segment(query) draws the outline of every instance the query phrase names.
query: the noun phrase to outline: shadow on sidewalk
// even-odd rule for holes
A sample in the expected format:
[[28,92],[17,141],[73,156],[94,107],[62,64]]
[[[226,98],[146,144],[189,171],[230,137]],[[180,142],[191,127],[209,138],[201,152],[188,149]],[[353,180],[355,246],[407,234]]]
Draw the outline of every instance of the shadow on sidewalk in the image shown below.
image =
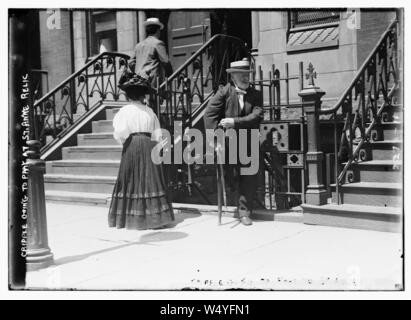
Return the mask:
[[128,242],[124,244],[108,248],[87,253],[83,254],[65,257],[55,260],[53,265],[56,266],[65,264],[75,262],[86,259],[92,256],[117,250],[135,245],[155,245],[155,242],[168,241],[177,240],[185,238],[189,235],[185,232],[167,231],[155,231],[150,233],[142,235],[138,241]]
[[202,213],[198,210],[191,210],[186,212],[184,211],[180,212],[177,214],[175,214],[175,221],[172,222],[172,224],[170,224],[169,228],[173,228],[177,226],[179,224],[188,219],[198,218],[202,216]]

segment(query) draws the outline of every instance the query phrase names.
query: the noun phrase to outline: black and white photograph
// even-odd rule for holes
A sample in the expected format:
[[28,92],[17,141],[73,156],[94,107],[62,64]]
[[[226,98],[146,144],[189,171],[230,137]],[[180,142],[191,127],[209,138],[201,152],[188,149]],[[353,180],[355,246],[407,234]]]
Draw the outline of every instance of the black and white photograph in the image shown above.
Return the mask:
[[[401,292],[405,291],[404,268],[405,216],[404,177],[404,73],[405,10],[402,6],[348,7],[341,2],[335,7],[307,7],[309,3],[299,2],[300,7],[253,6],[253,2],[232,6],[226,1],[219,7],[200,6],[156,7],[150,3],[135,2],[135,6],[79,7],[17,7],[7,7],[8,75],[8,133],[8,202],[7,263],[9,291],[161,291],[170,292],[205,291],[211,294],[223,291],[303,292]],[[239,303],[230,313],[248,314],[248,306]]]

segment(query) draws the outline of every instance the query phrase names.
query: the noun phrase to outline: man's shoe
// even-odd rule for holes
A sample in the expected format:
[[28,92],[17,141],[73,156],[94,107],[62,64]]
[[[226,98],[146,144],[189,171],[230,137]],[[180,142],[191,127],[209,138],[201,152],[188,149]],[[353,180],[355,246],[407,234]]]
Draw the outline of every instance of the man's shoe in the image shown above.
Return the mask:
[[247,226],[252,225],[252,221],[249,217],[245,216],[244,216],[240,218],[240,220],[242,224]]

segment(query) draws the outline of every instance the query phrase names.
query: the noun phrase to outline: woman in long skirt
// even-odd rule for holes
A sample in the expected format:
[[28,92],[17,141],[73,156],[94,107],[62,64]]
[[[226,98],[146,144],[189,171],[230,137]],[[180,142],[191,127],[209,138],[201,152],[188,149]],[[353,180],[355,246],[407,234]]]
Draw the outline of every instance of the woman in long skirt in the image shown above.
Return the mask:
[[121,78],[119,87],[125,91],[131,103],[123,106],[115,116],[113,120],[114,138],[123,144],[122,154],[118,176],[113,192],[108,218],[109,227],[136,229],[140,230],[160,228],[168,225],[174,221],[173,210],[167,194],[166,184],[162,170],[161,164],[155,164],[150,156],[153,148],[161,139],[161,132],[159,120],[150,107],[144,103],[144,99],[150,88],[147,79],[135,75],[129,79]]

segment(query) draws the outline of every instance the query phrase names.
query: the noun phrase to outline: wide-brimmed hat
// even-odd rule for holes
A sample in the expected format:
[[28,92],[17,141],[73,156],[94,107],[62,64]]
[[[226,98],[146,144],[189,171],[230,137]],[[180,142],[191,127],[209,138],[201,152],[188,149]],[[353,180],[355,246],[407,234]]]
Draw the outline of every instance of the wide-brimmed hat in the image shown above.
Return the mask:
[[128,71],[126,71],[120,76],[118,87],[123,90],[130,89],[146,89],[149,91],[154,91],[150,83],[148,76],[143,74],[136,74],[132,72]]
[[150,25],[156,25],[160,27],[160,29],[161,31],[164,27],[164,25],[160,22],[158,18],[157,18],[151,17],[153,18],[148,18],[144,23],[143,21],[143,26],[146,27]]
[[231,73],[237,72],[242,73],[247,73],[252,72],[252,69],[250,69],[250,63],[248,59],[246,58],[243,59],[238,61],[231,62],[230,64],[230,68],[226,69],[226,72]]

